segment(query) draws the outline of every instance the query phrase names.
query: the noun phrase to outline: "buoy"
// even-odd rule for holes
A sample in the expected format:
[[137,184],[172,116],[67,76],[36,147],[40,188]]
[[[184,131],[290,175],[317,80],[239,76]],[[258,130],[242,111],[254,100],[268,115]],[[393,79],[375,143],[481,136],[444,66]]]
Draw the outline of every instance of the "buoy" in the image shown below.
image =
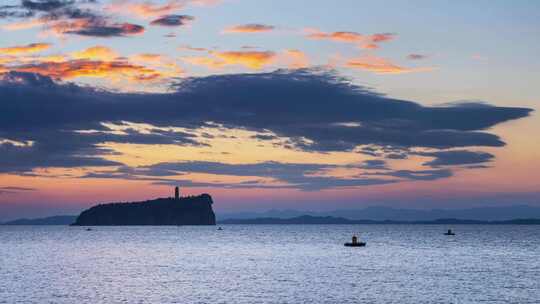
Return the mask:
[[455,234],[451,229],[447,229],[449,230],[445,233],[443,234],[445,235],[452,236],[450,235],[455,235]]

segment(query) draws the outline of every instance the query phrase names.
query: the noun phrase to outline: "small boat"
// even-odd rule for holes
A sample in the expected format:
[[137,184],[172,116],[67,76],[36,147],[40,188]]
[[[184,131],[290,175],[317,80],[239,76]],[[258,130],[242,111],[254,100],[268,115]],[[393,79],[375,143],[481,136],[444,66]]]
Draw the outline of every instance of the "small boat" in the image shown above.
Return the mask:
[[362,247],[366,246],[366,243],[364,242],[359,242],[357,236],[353,235],[352,240],[353,241],[349,243],[345,243],[344,246],[349,247]]
[[216,229],[220,231],[223,230],[222,227],[219,227],[220,228]]
[[364,242],[358,242],[354,243],[345,243],[344,246],[349,247],[362,247],[366,246],[366,243]]
[[450,229],[448,229],[448,231],[443,234],[446,235],[451,236],[456,234]]
[[86,231],[92,231],[92,229],[90,228],[86,228]]

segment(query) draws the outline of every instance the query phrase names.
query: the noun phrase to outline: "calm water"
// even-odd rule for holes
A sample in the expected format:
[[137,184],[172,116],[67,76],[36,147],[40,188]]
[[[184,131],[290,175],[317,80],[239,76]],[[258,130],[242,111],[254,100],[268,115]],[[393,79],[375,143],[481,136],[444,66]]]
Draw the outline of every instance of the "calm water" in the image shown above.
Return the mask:
[[[443,236],[444,226],[384,225],[247,226],[226,224],[223,231],[217,231],[215,227],[97,227],[91,232],[79,227],[0,227],[0,303],[313,303],[540,303],[540,226],[453,226],[458,235],[451,237]],[[361,232],[362,239],[368,242],[366,248],[347,248],[342,245],[354,232]]]

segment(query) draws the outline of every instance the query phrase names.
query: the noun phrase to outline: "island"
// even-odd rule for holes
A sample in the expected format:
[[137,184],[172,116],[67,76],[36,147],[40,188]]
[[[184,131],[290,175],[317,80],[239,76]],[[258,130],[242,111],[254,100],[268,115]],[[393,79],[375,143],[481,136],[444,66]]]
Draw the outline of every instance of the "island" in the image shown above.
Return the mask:
[[83,211],[76,219],[72,226],[114,226],[137,225],[215,225],[216,221],[214,212],[212,208],[213,200],[209,194],[203,194],[196,196],[179,197],[179,187],[175,187],[175,197],[161,198],[140,202],[100,204]]

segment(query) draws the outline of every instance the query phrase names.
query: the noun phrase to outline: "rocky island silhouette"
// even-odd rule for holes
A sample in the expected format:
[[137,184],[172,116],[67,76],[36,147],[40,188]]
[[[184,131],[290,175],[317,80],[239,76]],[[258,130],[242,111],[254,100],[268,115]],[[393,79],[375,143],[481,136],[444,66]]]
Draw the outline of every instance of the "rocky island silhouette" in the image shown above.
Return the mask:
[[212,208],[213,200],[209,194],[203,194],[195,196],[180,197],[178,186],[175,189],[175,197],[161,198],[140,202],[100,204],[83,211],[77,218],[73,226],[114,226],[137,225],[216,225],[215,214]]

